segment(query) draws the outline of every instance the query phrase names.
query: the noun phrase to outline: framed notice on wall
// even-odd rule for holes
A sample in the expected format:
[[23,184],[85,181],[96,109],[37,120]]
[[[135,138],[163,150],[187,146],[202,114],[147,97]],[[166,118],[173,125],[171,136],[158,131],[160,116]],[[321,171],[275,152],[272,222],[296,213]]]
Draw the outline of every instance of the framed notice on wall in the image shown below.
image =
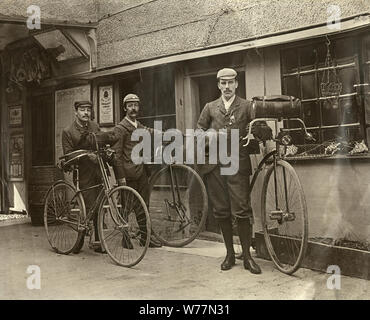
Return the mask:
[[9,126],[12,127],[19,127],[23,126],[23,117],[22,106],[20,105],[16,105],[18,106],[9,106],[8,108],[9,114],[8,112]]
[[23,181],[24,177],[24,137],[23,133],[15,133],[10,136],[9,147],[9,175],[11,181]]
[[107,85],[105,86],[99,86],[98,91],[98,121],[101,127],[102,126],[109,126],[114,125],[114,108],[113,89],[113,85]]

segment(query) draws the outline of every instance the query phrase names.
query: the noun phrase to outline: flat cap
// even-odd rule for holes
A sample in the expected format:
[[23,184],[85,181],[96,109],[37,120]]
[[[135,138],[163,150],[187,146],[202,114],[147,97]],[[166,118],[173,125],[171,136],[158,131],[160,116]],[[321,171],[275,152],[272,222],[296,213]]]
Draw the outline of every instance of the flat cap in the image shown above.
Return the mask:
[[76,101],[74,105],[74,106],[76,110],[78,107],[90,107],[91,109],[92,105],[92,103],[93,102],[89,101],[85,100],[87,101]]
[[130,102],[140,102],[140,101],[139,97],[135,94],[128,94],[124,97],[123,102],[123,103]]
[[229,68],[225,68],[220,70],[219,70],[217,74],[217,79],[224,79],[226,80],[233,79],[237,76],[237,72],[233,69]]

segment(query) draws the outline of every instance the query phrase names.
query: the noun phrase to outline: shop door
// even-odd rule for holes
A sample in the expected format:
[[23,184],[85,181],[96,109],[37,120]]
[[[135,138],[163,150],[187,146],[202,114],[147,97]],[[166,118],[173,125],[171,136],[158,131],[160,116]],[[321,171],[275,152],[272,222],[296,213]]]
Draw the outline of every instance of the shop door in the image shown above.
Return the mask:
[[46,192],[52,183],[58,179],[58,170],[55,165],[54,152],[54,93],[47,93],[31,97],[29,102],[31,115],[31,163],[29,177],[29,204],[31,219],[33,225],[39,225],[43,224],[43,203]]

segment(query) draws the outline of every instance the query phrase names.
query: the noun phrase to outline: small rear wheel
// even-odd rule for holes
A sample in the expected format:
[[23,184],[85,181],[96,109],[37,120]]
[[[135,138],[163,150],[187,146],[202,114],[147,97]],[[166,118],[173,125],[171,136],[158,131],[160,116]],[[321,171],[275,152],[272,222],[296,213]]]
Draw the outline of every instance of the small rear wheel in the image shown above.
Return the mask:
[[52,248],[57,252],[63,254],[68,254],[76,249],[83,240],[84,235],[84,231],[81,225],[83,221],[85,221],[86,214],[84,201],[81,193],[77,193],[75,187],[64,181],[58,181],[51,186],[46,195],[44,206],[44,224],[48,240]]
[[267,171],[264,180],[262,191],[261,214],[261,220],[266,246],[271,258],[278,269],[282,272],[288,274],[292,274],[299,268],[306,251],[308,239],[308,224],[307,209],[303,190],[297,174],[293,167],[287,162],[283,160],[278,160],[276,167],[270,166]]
[[146,252],[150,242],[151,224],[150,217],[145,202],[137,191],[127,186],[119,186],[110,191],[110,193],[102,199],[101,205],[99,210],[98,223],[99,236],[103,247],[112,260],[120,266],[131,267],[140,262],[143,258]]

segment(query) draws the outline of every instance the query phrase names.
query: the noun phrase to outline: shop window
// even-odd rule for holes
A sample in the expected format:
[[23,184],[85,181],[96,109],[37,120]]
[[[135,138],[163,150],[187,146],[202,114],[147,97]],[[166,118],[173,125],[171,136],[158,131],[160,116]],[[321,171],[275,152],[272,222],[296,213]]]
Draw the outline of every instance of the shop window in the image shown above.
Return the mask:
[[[175,73],[172,66],[161,66],[160,68],[144,70],[131,75],[120,82],[120,101],[122,101],[124,96],[129,93],[134,93],[138,95],[141,101],[141,108],[138,120],[143,124],[149,127],[154,127],[154,121],[162,121],[162,126],[163,130],[171,128],[176,128],[175,90]],[[124,116],[124,112],[121,107],[121,120]]]
[[32,98],[31,114],[32,124],[32,165],[37,166],[54,165],[54,110],[53,95],[51,94],[37,96]]
[[[336,141],[343,141],[350,145],[365,138],[364,134],[365,130],[362,108],[358,101],[357,93],[353,85],[359,82],[360,77],[359,62],[359,37],[349,36],[336,39],[330,39],[329,50],[332,60],[330,67],[326,62],[327,54],[327,46],[326,39],[307,45],[287,48],[281,51],[282,89],[283,94],[290,95],[300,98],[302,102],[302,111],[303,119],[309,130],[317,140],[315,144],[304,141],[303,136],[292,121],[285,121],[284,126],[293,132],[298,148],[298,155],[306,156],[319,155],[325,152],[325,147]],[[321,83],[327,82],[328,69],[331,73],[330,81],[342,84],[341,92],[332,99],[327,99],[321,88]]]

